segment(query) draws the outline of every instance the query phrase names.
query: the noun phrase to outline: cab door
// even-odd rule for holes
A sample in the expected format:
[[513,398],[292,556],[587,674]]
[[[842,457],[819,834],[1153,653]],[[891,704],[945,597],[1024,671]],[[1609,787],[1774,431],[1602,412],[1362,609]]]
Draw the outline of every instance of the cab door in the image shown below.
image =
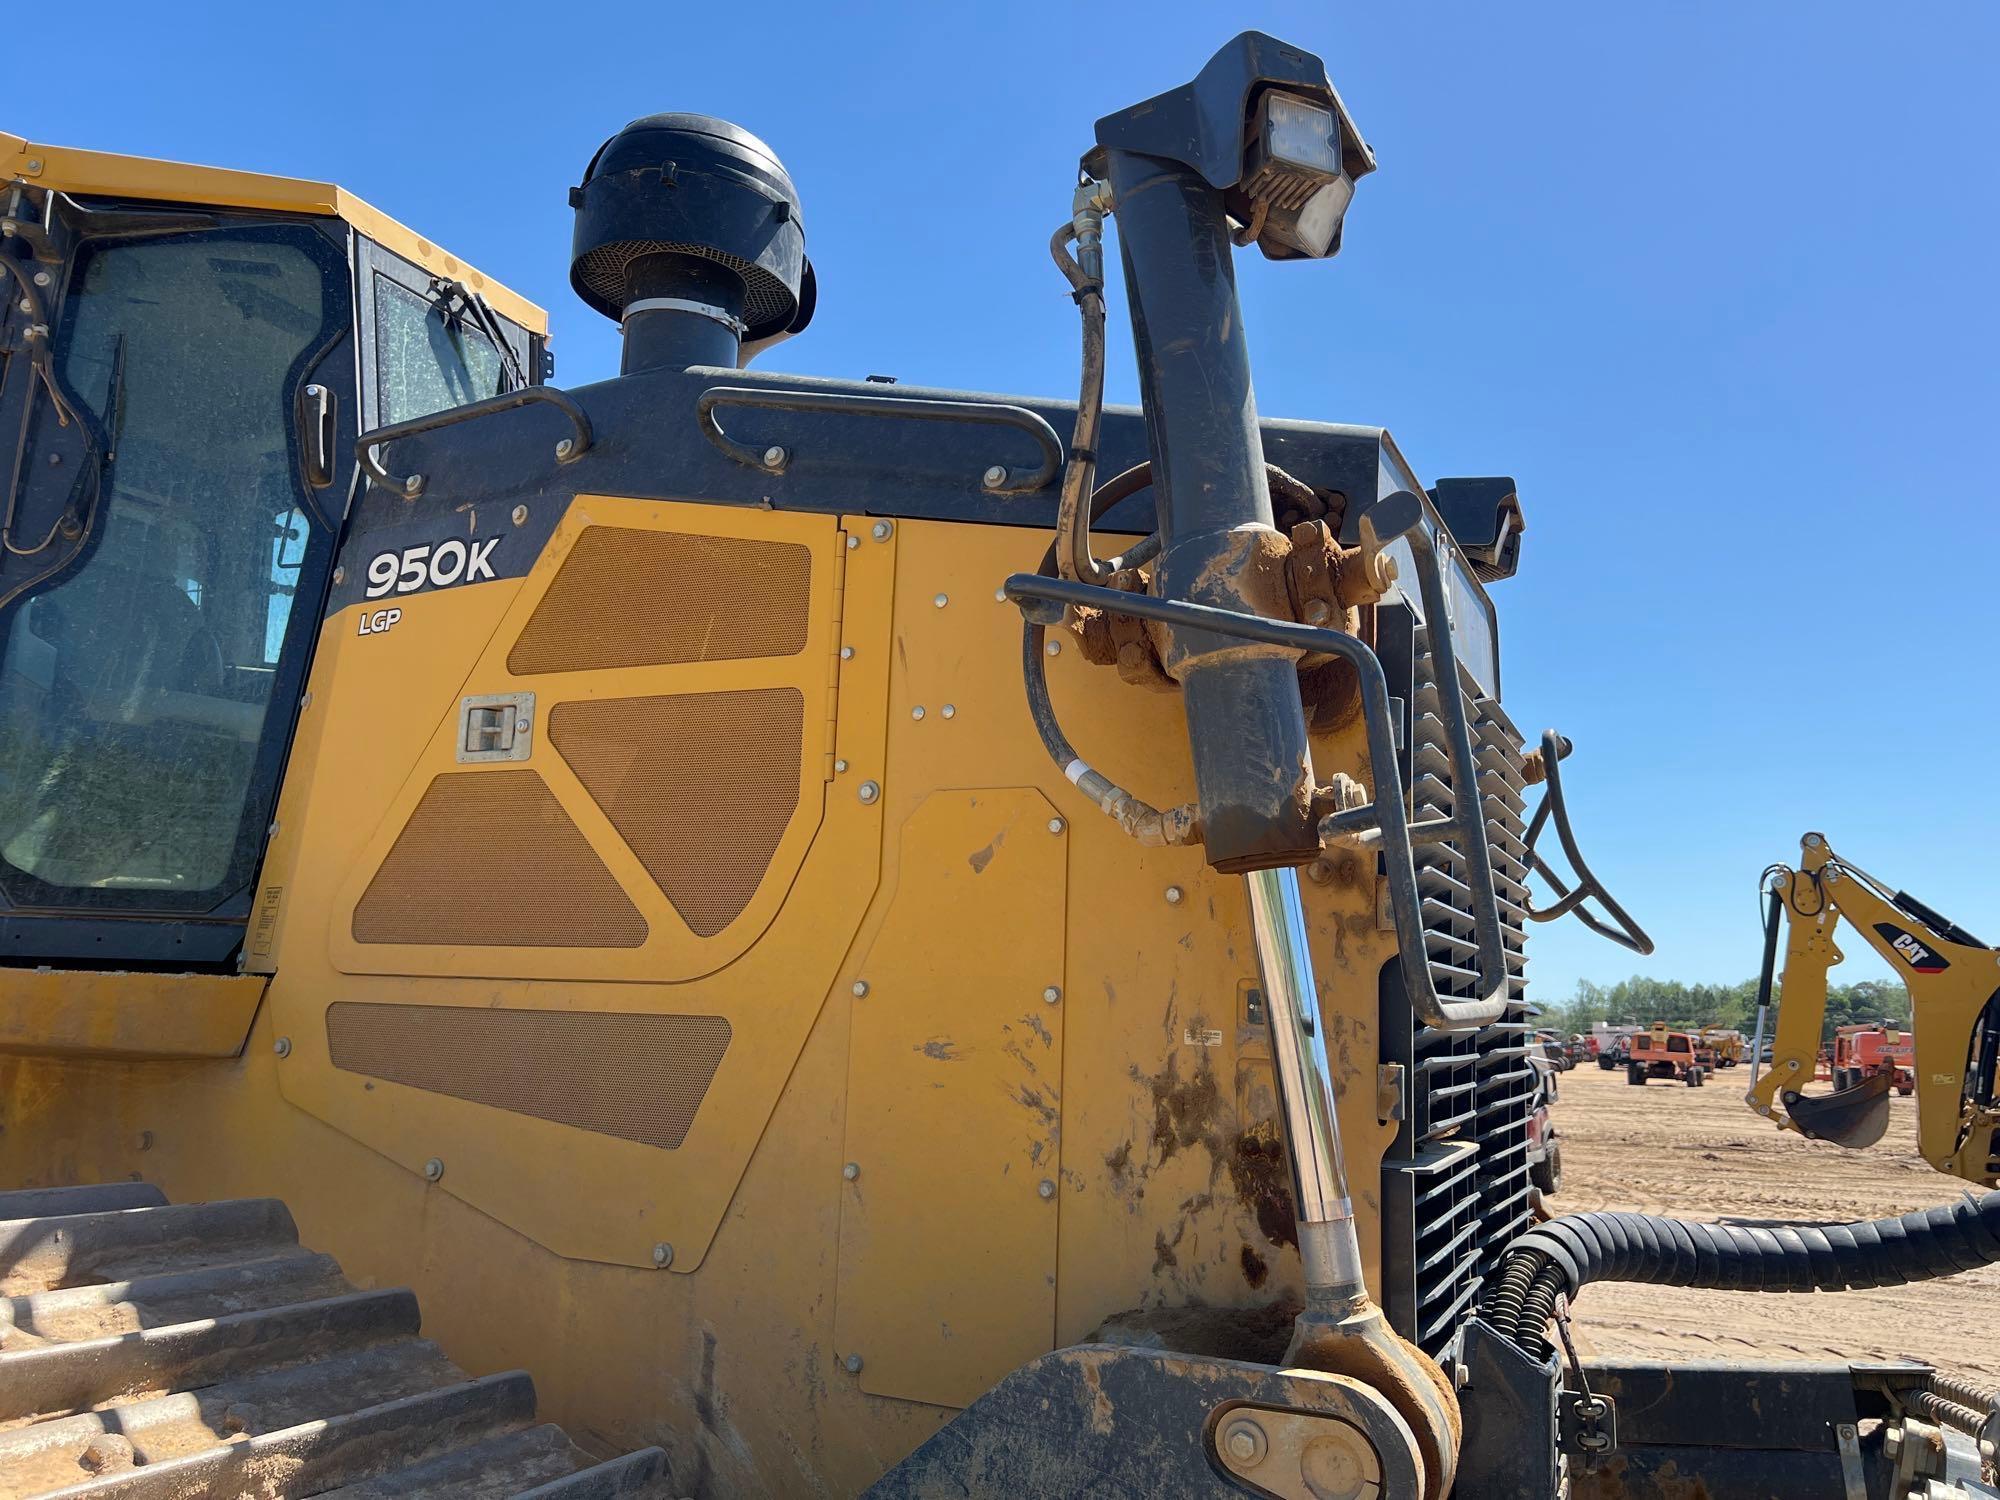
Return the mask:
[[0,405],[24,415],[0,439],[16,441],[7,513],[32,516],[64,484],[51,543],[35,556],[0,556],[0,959],[97,965],[229,966],[239,947],[347,496],[358,412],[348,228],[336,220],[287,221],[223,213],[160,213],[165,232],[148,232],[144,207],[102,211],[61,198],[46,219],[71,215],[72,246],[47,281],[47,354],[37,369],[10,358]]

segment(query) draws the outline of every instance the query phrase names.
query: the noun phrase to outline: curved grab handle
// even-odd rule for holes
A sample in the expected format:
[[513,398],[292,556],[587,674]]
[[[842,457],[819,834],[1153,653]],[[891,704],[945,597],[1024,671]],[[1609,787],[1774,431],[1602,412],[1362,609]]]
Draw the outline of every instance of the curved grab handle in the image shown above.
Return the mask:
[[[1528,909],[1529,920],[1547,922],[1572,912],[1586,927],[1620,946],[1645,956],[1653,953],[1654,942],[1606,890],[1580,854],[1569,821],[1562,790],[1559,760],[1570,751],[1569,742],[1552,730],[1544,730],[1540,751],[1546,786],[1545,794],[1529,825],[1524,842],[1529,865],[1555,890],[1558,900],[1546,910]],[[1552,818],[1562,848],[1579,882],[1575,890],[1570,890],[1539,855],[1535,843]],[[1617,927],[1613,928],[1582,908],[1585,901],[1596,900]]]
[[591,447],[595,436],[587,414],[567,393],[550,386],[527,386],[473,403],[383,427],[361,435],[357,442],[357,459],[372,481],[411,500],[423,494],[426,481],[420,473],[398,480],[382,464],[375,450],[400,439],[533,404],[553,405],[569,418],[575,435],[557,442],[553,455],[560,464],[574,461]]
[[761,449],[731,439],[714,416],[718,407],[895,417],[917,420],[981,423],[1012,428],[1030,435],[1042,453],[1041,462],[1033,469],[1019,469],[996,463],[986,469],[981,487],[994,494],[1026,494],[1042,489],[1054,479],[1064,460],[1060,440],[1045,419],[1025,408],[1009,404],[869,396],[850,392],[717,386],[706,389],[695,403],[699,428],[710,443],[736,462],[774,474],[783,473],[793,459],[792,449],[776,444]]
[[1389,886],[1405,993],[1415,1018],[1435,1030],[1471,1031],[1506,1018],[1505,971],[1491,984],[1492,999],[1448,999],[1437,994],[1429,969],[1412,849],[1412,837],[1403,803],[1386,677],[1377,654],[1353,635],[1195,603],[1161,599],[1037,574],[1018,573],[1005,580],[1004,593],[1027,613],[1033,601],[1088,606],[1181,627],[1339,657],[1354,665],[1361,690],[1364,723],[1372,765],[1378,769],[1376,801],[1330,815],[1320,825],[1322,838],[1371,829],[1379,830],[1379,846]]
[[[1504,938],[1469,719],[1462,690],[1442,571],[1433,539],[1422,522],[1423,502],[1410,491],[1400,490],[1379,501],[1362,518],[1364,541],[1380,546],[1400,535],[1410,548],[1415,561],[1451,774],[1453,809],[1451,816],[1417,826],[1415,836],[1426,843],[1457,841],[1474,919],[1478,972],[1487,994],[1504,994],[1508,974]],[[1382,530],[1368,518],[1387,511],[1390,528]]]

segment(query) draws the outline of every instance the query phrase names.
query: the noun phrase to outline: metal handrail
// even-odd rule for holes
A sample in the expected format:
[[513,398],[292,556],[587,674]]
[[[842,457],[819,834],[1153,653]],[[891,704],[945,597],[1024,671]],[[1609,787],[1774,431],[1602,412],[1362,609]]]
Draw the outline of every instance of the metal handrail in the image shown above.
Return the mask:
[[1043,457],[1036,468],[1025,470],[993,463],[982,476],[982,488],[993,494],[1023,494],[1038,491],[1053,481],[1063,462],[1062,442],[1047,421],[1024,407],[1000,403],[938,400],[907,397],[880,397],[840,391],[793,390],[719,386],[706,389],[695,403],[699,428],[710,443],[736,462],[773,474],[783,473],[794,457],[791,448],[776,444],[760,448],[731,439],[714,417],[718,407],[895,417],[927,421],[958,421],[1003,426],[1023,432],[1035,441]]
[[[1403,803],[1386,676],[1376,652],[1349,634],[1209,606],[1127,593],[1070,580],[1020,572],[1006,579],[1005,596],[1026,608],[1026,601],[1089,607],[1180,627],[1342,658],[1356,669],[1376,790],[1370,804],[1336,813],[1321,822],[1321,838],[1368,828],[1378,830],[1402,965],[1403,986],[1413,1015],[1426,1026],[1445,1031],[1474,1030],[1505,1018],[1506,1008],[1504,968],[1493,986],[1498,998],[1459,1001],[1438,995],[1430,974],[1409,828]],[[1473,810],[1479,812],[1475,780]]]
[[571,463],[590,448],[595,438],[590,420],[579,404],[565,392],[550,386],[527,386],[491,398],[390,425],[362,434],[357,443],[358,462],[373,482],[413,500],[424,492],[426,481],[421,474],[399,479],[384,468],[375,450],[400,439],[534,404],[553,405],[569,418],[575,435],[557,442],[554,453],[557,463]]
[[[1646,956],[1653,952],[1653,941],[1608,892],[1581,856],[1570,825],[1561,784],[1559,759],[1569,751],[1568,743],[1552,729],[1543,731],[1541,753],[1546,792],[1530,823],[1523,844],[1529,865],[1555,890],[1558,900],[1546,909],[1528,909],[1529,919],[1544,922],[1573,913],[1586,927],[1622,947]],[[1552,817],[1559,840],[1579,882],[1574,890],[1569,889],[1536,851],[1536,842]],[[1596,900],[1618,928],[1614,929],[1582,908],[1585,900]]]

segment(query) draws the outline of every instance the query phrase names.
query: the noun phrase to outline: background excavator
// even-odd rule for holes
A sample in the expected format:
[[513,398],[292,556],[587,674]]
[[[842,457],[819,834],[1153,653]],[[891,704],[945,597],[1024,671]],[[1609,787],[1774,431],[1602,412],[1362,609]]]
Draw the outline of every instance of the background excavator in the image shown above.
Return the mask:
[[[0,1492],[73,1496],[701,1495],[1879,1496],[1978,1482],[1996,1398],[1921,1362],[1671,1366],[1576,1354],[1567,1306],[1593,1280],[1803,1292],[1921,1280],[2000,1259],[2000,1196],[1885,1222],[1768,1230],[1605,1212],[1531,1222],[1526,931],[1565,914],[1640,952],[1651,945],[1584,865],[1562,798],[1562,737],[1523,740],[1504,703],[1496,594],[1520,566],[1524,514],[1511,479],[1420,479],[1382,428],[1259,416],[1235,279],[1240,249],[1280,263],[1331,258],[1372,154],[1316,56],[1247,32],[1181,86],[1104,117],[1051,200],[1051,253],[1082,332],[1075,402],[765,374],[751,357],[808,327],[817,298],[800,193],[767,144],[707,116],[648,116],[607,140],[572,191],[574,288],[623,330],[620,376],[568,392],[548,380],[542,313],[337,188],[0,140],[0,429],[11,443],[0,535],[0,1481]],[[1136,341],[1141,408],[1104,406],[1106,244],[1114,233]],[[1551,829],[1575,872],[1573,890],[1537,850]]]
[[[1818,832],[1804,836],[1799,867],[1773,866],[1764,875],[1767,910],[1757,1023],[1759,1049],[1770,1013],[1780,931],[1786,940],[1769,1071],[1754,1075],[1745,1100],[1754,1111],[1809,1137],[1860,1150],[1880,1140],[1888,1126],[1891,1092],[1913,1079],[1919,1152],[1936,1169],[1991,1187],[2000,1180],[1994,1137],[2000,1118],[1995,1074],[2000,1072],[2000,953],[1906,892],[1895,891],[1835,853]],[[1912,1053],[1907,1066],[1847,1066],[1838,1056],[1833,1089],[1825,1094],[1807,1093],[1822,1045],[1829,968],[1843,960],[1834,939],[1842,919],[1893,967],[1910,993]]]

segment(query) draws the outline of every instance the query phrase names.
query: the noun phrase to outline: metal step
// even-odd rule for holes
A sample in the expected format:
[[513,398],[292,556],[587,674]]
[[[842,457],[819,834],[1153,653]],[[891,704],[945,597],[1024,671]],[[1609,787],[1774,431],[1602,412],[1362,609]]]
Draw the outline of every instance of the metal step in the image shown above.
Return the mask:
[[130,1183],[0,1193],[0,1500],[80,1496],[164,1500],[340,1496],[355,1500],[426,1496],[548,1496],[571,1500],[663,1500],[673,1495],[664,1454],[655,1447],[599,1464],[552,1424],[537,1423],[533,1381],[520,1371],[472,1380],[419,1334],[418,1303],[409,1290],[356,1291],[331,1258],[300,1248],[290,1214],[274,1199],[173,1206],[151,1185]]

